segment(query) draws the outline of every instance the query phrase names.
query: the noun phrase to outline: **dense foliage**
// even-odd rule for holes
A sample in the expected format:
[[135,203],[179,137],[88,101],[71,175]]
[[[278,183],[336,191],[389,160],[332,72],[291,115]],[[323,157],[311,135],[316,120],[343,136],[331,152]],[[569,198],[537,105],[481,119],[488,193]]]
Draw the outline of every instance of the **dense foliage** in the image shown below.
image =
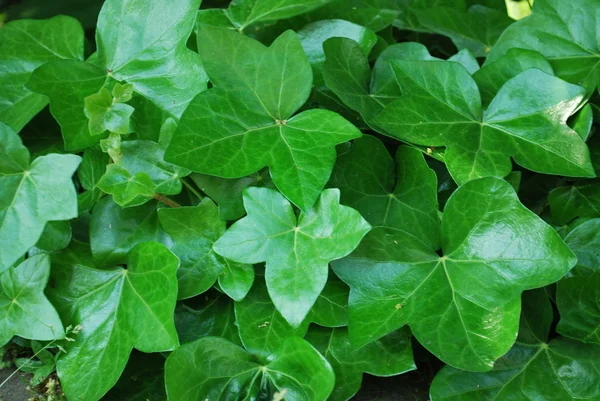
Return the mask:
[[600,401],[600,184],[594,178],[600,168],[600,136],[594,134],[600,115],[600,0],[536,0],[531,12],[529,2],[489,0],[238,0],[200,5],[201,0],[71,0],[55,3],[25,0],[6,9],[0,35],[0,346],[18,353],[17,367],[33,374],[33,385],[50,381],[69,401],[126,400],[179,401],[346,401],[359,391],[363,375],[394,376],[417,370],[431,380],[431,401]]

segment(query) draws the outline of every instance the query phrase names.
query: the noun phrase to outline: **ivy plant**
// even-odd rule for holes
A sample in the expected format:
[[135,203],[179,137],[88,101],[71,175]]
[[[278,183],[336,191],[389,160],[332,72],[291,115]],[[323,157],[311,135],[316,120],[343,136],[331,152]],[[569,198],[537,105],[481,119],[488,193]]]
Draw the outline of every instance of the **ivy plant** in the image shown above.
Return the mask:
[[440,401],[600,401],[600,183],[595,175],[600,171],[600,67],[598,0],[559,1],[417,0],[70,0],[52,6],[39,0],[21,0],[0,14],[0,344],[17,369],[32,374],[30,388],[56,391],[69,401],[347,401],[382,385],[393,388],[389,398]]

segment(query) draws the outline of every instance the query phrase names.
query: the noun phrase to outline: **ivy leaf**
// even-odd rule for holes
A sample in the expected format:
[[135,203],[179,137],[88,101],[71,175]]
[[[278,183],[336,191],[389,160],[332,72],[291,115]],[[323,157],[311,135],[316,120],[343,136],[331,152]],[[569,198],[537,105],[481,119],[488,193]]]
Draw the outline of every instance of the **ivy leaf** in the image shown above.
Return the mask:
[[[127,255],[127,269],[116,267],[99,270],[82,262],[90,258],[85,256],[79,264],[63,260],[59,255],[53,260],[57,265],[53,272],[54,287],[49,290],[49,296],[66,324],[84,326],[75,341],[65,345],[66,352],[57,361],[57,370],[63,390],[68,398],[79,398],[85,400],[98,400],[116,383],[124,369],[133,347],[145,353],[169,351],[175,349],[179,344],[173,318],[177,292],[176,274],[178,259],[163,244],[148,242],[135,246]],[[100,309],[104,312],[100,319],[98,314]],[[82,375],[82,370],[88,374]]]
[[460,50],[469,49],[478,57],[486,57],[502,33],[513,21],[507,15],[505,10],[500,11],[480,5],[475,5],[466,10],[448,7],[435,7],[425,10],[415,10],[419,23],[432,32],[448,36]]
[[600,184],[593,183],[583,183],[570,186],[559,187],[552,190],[548,197],[548,201],[553,220],[559,225],[563,225],[568,223],[577,217],[600,217]]
[[330,363],[335,373],[336,379],[335,387],[329,399],[331,401],[345,401],[354,396],[361,386],[363,372],[378,376],[391,376],[400,374],[416,369],[413,359],[410,337],[410,331],[406,329],[399,330],[384,337],[357,350],[350,345],[347,328],[335,328],[329,329],[312,325],[306,338]]
[[330,365],[309,343],[299,338],[291,338],[285,341],[278,351],[270,355],[265,365],[260,365],[254,362],[251,354],[224,339],[215,337],[206,337],[180,347],[168,357],[165,369],[165,377],[167,392],[170,401],[187,401],[208,399],[219,401],[233,395],[236,399],[256,399],[260,393],[266,399],[272,399],[276,391],[287,399],[303,401],[325,401],[333,390],[335,377]]
[[479,64],[473,53],[468,49],[464,49],[449,58],[448,57],[448,61],[456,62],[460,64],[471,74],[473,74],[479,70],[480,68]]
[[77,176],[81,185],[85,191],[78,195],[78,207],[80,215],[91,210],[94,205],[98,202],[103,194],[101,190],[96,186],[105,171],[106,167],[110,160],[109,155],[103,152],[98,148],[92,148],[85,151],[82,157],[82,161],[77,171]]
[[16,267],[10,268],[0,275],[0,344],[5,345],[14,335],[31,340],[49,341],[61,338],[64,334],[64,329],[58,313],[44,294],[44,290],[47,284],[50,273],[50,257],[44,253],[28,258]]
[[577,266],[571,271],[577,275],[590,275],[596,272],[600,274],[600,219],[596,218],[576,224],[581,222],[576,221],[564,238],[565,242],[577,257]]
[[[193,28],[196,12],[199,8],[201,0],[156,1],[152,0],[106,0],[99,15],[96,33],[96,40],[98,48],[98,63],[104,67],[110,76],[119,81],[124,81],[132,85],[136,92],[146,97],[176,117],[180,117],[183,111],[196,94],[206,89],[206,77],[198,54],[186,48],[186,42]],[[151,30],[146,29],[151,26]]]
[[397,61],[394,65],[395,75],[405,95],[386,107],[376,119],[376,124],[398,139],[425,146],[446,146],[444,158],[453,177],[459,184],[478,177],[491,176],[505,177],[511,170],[510,156],[518,164],[533,171],[557,175],[589,177],[595,176],[589,157],[589,151],[583,140],[565,124],[567,119],[575,111],[585,94],[583,88],[568,83],[535,69],[529,69],[509,80],[500,90],[486,111],[482,110],[479,91],[474,80],[462,66],[450,62]]
[[213,247],[218,254],[241,263],[255,263],[266,262],[266,280],[271,298],[280,313],[294,327],[299,327],[325,285],[328,273],[328,263],[332,260],[341,258],[353,251],[364,236],[370,230],[370,226],[355,210],[339,204],[339,191],[335,189],[324,190],[314,208],[296,218],[292,206],[276,191],[264,188],[247,188],[244,192],[244,204],[248,215],[232,225]]
[[565,278],[558,283],[556,299],[561,318],[556,329],[558,333],[571,338],[579,340],[586,343],[595,343],[600,345],[600,274],[596,273],[589,277],[577,277]]
[[292,117],[293,113],[305,103],[311,91],[312,71],[297,36],[291,31],[284,33],[268,48],[251,39],[221,28],[204,26],[199,29],[198,38],[205,68],[216,88],[206,91],[195,98],[183,115],[166,155],[166,160],[198,172],[228,178],[241,178],[268,166],[274,183],[285,196],[306,212],[312,207],[326,183],[335,162],[335,145],[360,137],[360,131],[342,117],[330,111],[319,109],[305,111]]
[[194,341],[202,337],[208,337],[210,336],[221,337],[237,345],[242,345],[238,333],[238,328],[235,315],[233,302],[230,298],[223,294],[217,293],[217,295],[205,296],[205,302],[198,308],[193,308],[183,303],[178,303],[175,313],[175,322],[181,344],[185,344]]
[[473,74],[473,78],[477,84],[481,95],[482,104],[487,107],[498,93],[503,85],[508,81],[527,69],[534,68],[538,69],[550,75],[553,75],[553,70],[550,64],[540,53],[529,50],[515,48],[508,51],[505,55],[494,62],[487,64],[477,72]]
[[440,224],[437,207],[437,176],[427,165],[421,153],[417,150],[402,146],[397,149],[395,163],[382,142],[372,136],[366,135],[354,141],[350,150],[339,156],[329,185],[340,189],[342,202],[358,210],[362,215],[374,228],[381,227],[400,231],[415,238],[428,248],[438,249],[440,244]]
[[192,174],[190,177],[201,190],[218,204],[219,210],[219,215],[222,220],[237,220],[245,215],[242,193],[244,188],[252,186],[257,187],[275,188],[268,173],[268,169],[264,169],[257,172],[241,178],[235,179],[228,179],[202,174]]
[[90,224],[90,243],[95,264],[102,268],[124,263],[128,253],[135,245],[145,242],[155,241],[162,243],[168,247],[172,246],[172,240],[162,228],[159,221],[157,211],[157,202],[153,201],[137,207],[122,208],[109,197],[105,197],[98,202],[93,211]]
[[175,208],[170,209],[164,208],[158,211],[160,222],[164,229],[172,238],[174,242],[172,250],[181,260],[181,264],[178,270],[178,299],[190,298],[206,291],[218,280],[224,292],[236,301],[241,300],[251,288],[254,277],[254,272],[252,266],[230,261],[213,252],[213,243],[225,232],[226,226],[225,222],[219,219],[216,205],[209,199],[205,198],[198,206]]
[[91,64],[81,61],[67,60],[51,61],[37,68],[32,74],[27,84],[27,89],[49,97],[51,113],[61,127],[61,131],[66,150],[82,150],[97,144],[102,137],[91,135],[84,107],[85,98],[95,94],[102,88],[106,80],[105,71]]
[[359,347],[407,324],[422,345],[449,365],[474,371],[487,371],[493,366],[494,361],[509,350],[516,336],[522,291],[543,286],[558,280],[576,263],[576,259],[554,230],[520,203],[511,185],[503,180],[492,177],[471,181],[458,188],[446,203],[441,230],[443,257],[438,256],[433,248],[427,248],[413,237],[383,228],[376,228],[366,237],[356,251],[348,257],[332,264],[336,274],[350,286],[349,317],[350,336],[355,346]]
[[41,65],[52,60],[69,59],[83,60],[84,46],[84,33],[80,24],[76,19],[66,16],[57,16],[46,20],[36,20],[30,19],[13,21],[4,25],[0,31],[0,85],[3,89],[0,95],[0,120],[18,132],[39,112],[47,105],[47,99],[42,95],[31,92],[25,86],[32,72]]
[[70,223],[67,221],[49,221],[46,225],[39,239],[35,245],[35,248],[49,253],[56,252],[65,248],[69,245],[72,237],[72,231]]
[[81,160],[80,156],[52,154],[36,158],[30,163],[29,151],[23,145],[19,136],[7,125],[0,123],[0,191],[0,263],[0,273],[12,265],[30,248],[36,244],[48,221],[67,220],[77,217],[77,197],[71,177],[75,172]]
[[106,193],[112,194],[115,202],[123,207],[137,206],[142,204],[153,198],[155,193],[153,184],[149,175],[144,172],[140,172],[133,175],[125,168],[118,164],[111,164],[107,166],[106,172],[98,182],[97,187]]
[[[520,336],[513,348],[496,363],[492,371],[484,373],[476,373],[461,371],[448,366],[443,368],[435,377],[430,392],[432,401],[447,401],[486,400],[507,401],[516,399],[534,399],[575,401],[576,400],[597,400],[600,394],[597,384],[600,379],[600,345],[587,345],[580,342],[559,337],[547,342],[547,338],[552,318],[552,308],[546,296],[544,303],[535,303],[531,313],[522,317],[521,332],[531,333],[531,327],[536,328],[534,336],[524,337]],[[523,322],[528,322],[530,327],[523,327]],[[550,312],[540,313],[541,308]],[[546,385],[540,386],[540,381]]]
[[[135,112],[133,107],[124,103],[131,99],[131,94],[124,97],[118,94],[119,92],[130,89],[123,89],[121,85],[117,83],[113,89],[113,95],[105,88],[100,89],[98,93],[85,97],[85,111],[86,115],[89,119],[89,131],[91,135],[99,135],[107,131],[113,132],[122,135],[129,133],[131,115]],[[132,85],[127,85],[132,89]]]
[[597,12],[597,4],[595,0],[577,0],[566,2],[558,0],[536,0],[532,15],[515,23],[504,32],[486,59],[486,64],[496,61],[513,48],[518,48],[538,51],[550,62],[557,76],[569,82],[584,86],[590,91],[598,86],[600,79],[600,55],[599,44],[597,40],[598,33]]
[[274,21],[292,17],[296,15],[305,13],[322,6],[333,0],[306,0],[299,2],[296,0],[236,0],[231,3],[225,13],[233,25],[241,32],[249,26],[256,23],[261,22]]

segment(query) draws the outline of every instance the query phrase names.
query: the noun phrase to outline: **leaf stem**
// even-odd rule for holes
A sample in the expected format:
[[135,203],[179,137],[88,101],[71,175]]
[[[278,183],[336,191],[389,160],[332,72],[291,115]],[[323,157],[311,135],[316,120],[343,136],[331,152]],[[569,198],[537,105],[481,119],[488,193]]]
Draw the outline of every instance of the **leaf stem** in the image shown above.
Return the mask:
[[203,196],[190,184],[183,178],[180,178],[180,180],[182,183],[182,184],[186,186],[190,192],[191,192],[200,200],[204,199],[203,198]]
[[167,197],[161,194],[157,193],[155,193],[153,197],[155,199],[173,208],[177,208],[181,207],[181,205]]

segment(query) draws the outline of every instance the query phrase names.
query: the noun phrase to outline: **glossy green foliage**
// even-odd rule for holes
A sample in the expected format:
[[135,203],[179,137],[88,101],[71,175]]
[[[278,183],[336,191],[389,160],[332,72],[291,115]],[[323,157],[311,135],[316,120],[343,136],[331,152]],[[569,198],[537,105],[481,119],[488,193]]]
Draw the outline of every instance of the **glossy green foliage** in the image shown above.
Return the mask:
[[302,210],[307,211],[314,205],[330,174],[335,160],[335,145],[359,137],[361,132],[340,116],[327,110],[309,110],[293,116],[309,97],[312,81],[311,67],[296,34],[289,31],[283,34],[268,48],[257,42],[228,30],[206,26],[198,32],[198,41],[203,44],[199,49],[204,59],[204,65],[215,87],[197,96],[183,116],[166,155],[167,160],[197,172],[229,178],[238,178],[246,176],[268,166],[274,183],[281,192]]
[[83,60],[84,39],[83,30],[78,21],[73,18],[65,16],[57,16],[47,20],[18,20],[5,25],[0,32],[0,85],[2,89],[0,96],[0,121],[8,125],[18,133],[47,103],[45,96],[30,91],[25,86],[32,72],[38,67],[52,60],[70,59]]
[[48,281],[50,273],[50,258],[46,255],[37,255],[28,259],[17,266],[4,272],[0,276],[0,318],[0,344],[4,345],[15,335],[28,339],[47,341],[61,338],[64,334],[63,325],[54,307],[46,297],[43,291]]
[[393,388],[387,398],[453,401],[600,401],[600,182],[600,94],[600,0],[66,0],[62,1],[18,0],[0,11],[0,342],[5,361],[32,375],[32,398],[74,401],[343,401],[373,398],[381,386]]
[[222,256],[241,263],[253,263],[266,262],[266,280],[270,296],[278,310],[294,328],[300,325],[324,287],[328,277],[328,263],[332,260],[341,258],[352,252],[371,227],[356,210],[339,204],[339,191],[334,189],[324,190],[317,204],[311,209],[297,218],[290,203],[278,192],[265,188],[249,188],[244,191],[244,204],[248,215],[234,224],[214,245],[214,250]]
[[596,0],[575,0],[567,2],[556,0],[536,0],[534,6],[532,15],[510,26],[503,34],[486,59],[486,63],[495,61],[513,48],[529,49],[538,51],[552,64],[557,76],[573,83],[585,86],[590,91],[596,88],[600,82],[600,44],[598,40],[598,22],[597,11],[598,5]]
[[[195,342],[184,345],[170,355],[166,364],[166,384],[169,401],[190,401],[204,399],[224,400],[231,399],[255,399],[259,397],[272,400],[276,393],[290,400],[326,401],[333,388],[335,378],[332,368],[325,358],[304,340],[297,338],[288,339],[277,351],[271,354],[265,365],[257,364],[245,350],[221,338],[205,337]],[[213,364],[217,359],[219,364]]]
[[[523,298],[531,304],[531,309],[523,313],[521,325],[522,331],[514,347],[496,363],[494,370],[486,373],[473,373],[461,371],[448,367],[443,368],[432,383],[431,396],[432,401],[446,400],[450,401],[493,400],[503,401],[540,399],[547,400],[597,400],[600,396],[599,379],[600,348],[596,345],[587,345],[577,341],[559,337],[548,342],[547,338],[552,320],[552,306],[542,290],[536,294],[528,294]],[[540,386],[540,380],[544,385]]]
[[[153,242],[145,242],[134,247],[127,255],[126,268],[116,267],[100,270],[91,264],[89,256],[85,256],[86,249],[81,247],[72,250],[75,263],[59,254],[52,258],[57,267],[53,271],[54,286],[51,290],[49,296],[57,307],[64,322],[71,325],[81,325],[83,328],[76,341],[69,343],[65,346],[67,353],[58,361],[57,370],[64,390],[68,398],[100,399],[116,382],[125,367],[132,347],[144,352],[156,352],[174,350],[179,344],[173,316],[177,294],[176,272],[179,260],[163,245]],[[89,372],[84,376],[80,375],[82,371]],[[84,264],[81,259],[85,259],[89,264]],[[98,315],[99,308],[104,312]]]
[[0,272],[8,269],[38,241],[48,221],[71,219],[77,217],[77,199],[75,189],[71,179],[81,160],[80,156],[51,154],[30,160],[30,154],[18,135],[9,127],[0,122],[0,250]]

